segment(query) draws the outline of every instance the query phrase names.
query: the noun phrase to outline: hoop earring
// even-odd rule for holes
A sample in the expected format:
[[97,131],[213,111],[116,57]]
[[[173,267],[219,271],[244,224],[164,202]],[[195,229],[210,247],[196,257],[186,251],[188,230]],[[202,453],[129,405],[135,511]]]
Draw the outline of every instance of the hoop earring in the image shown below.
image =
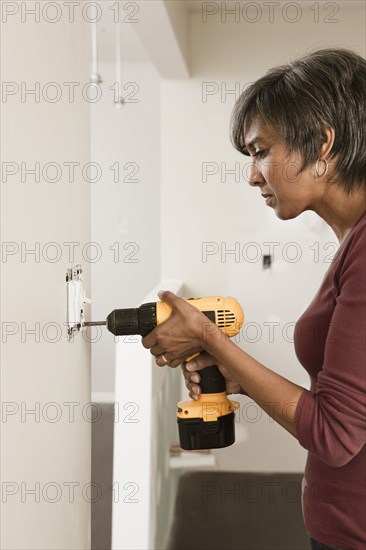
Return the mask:
[[[315,172],[316,174],[319,178],[324,176],[327,174],[329,166],[327,160],[325,159],[318,159],[315,165]],[[321,175],[319,172],[319,162],[321,162],[325,163],[325,169],[323,173]]]

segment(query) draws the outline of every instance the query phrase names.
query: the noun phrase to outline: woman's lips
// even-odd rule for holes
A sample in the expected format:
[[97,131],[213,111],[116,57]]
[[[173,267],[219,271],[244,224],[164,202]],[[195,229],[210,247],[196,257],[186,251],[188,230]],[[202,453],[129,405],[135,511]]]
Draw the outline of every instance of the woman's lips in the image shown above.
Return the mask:
[[262,196],[265,200],[266,204],[269,204],[270,201],[273,196],[268,194],[262,194]]

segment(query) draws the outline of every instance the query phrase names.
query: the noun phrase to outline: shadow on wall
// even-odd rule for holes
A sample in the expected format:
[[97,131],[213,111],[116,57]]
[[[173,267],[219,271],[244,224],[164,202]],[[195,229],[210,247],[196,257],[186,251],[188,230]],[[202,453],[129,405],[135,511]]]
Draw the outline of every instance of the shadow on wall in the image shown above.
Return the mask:
[[113,466],[113,442],[114,420],[114,405],[110,403],[97,404],[100,417],[98,421],[92,423],[92,460],[91,479],[100,492],[100,499],[95,495],[96,502],[92,503],[91,512],[91,550],[108,550],[111,548],[112,502]]

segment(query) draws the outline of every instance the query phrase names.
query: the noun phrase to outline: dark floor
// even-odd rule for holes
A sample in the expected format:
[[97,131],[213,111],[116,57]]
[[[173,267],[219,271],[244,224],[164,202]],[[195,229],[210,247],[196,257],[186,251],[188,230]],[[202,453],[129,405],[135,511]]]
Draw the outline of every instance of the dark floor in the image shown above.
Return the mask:
[[174,519],[169,543],[168,550],[310,550],[310,544],[302,521],[301,504],[301,474],[266,474],[231,472],[197,472],[184,473],[180,479]]
[[[234,472],[197,471],[183,473],[180,479],[172,529],[167,550],[309,550],[310,546],[303,524],[301,510],[301,474],[263,474]],[[111,404],[101,404],[101,419],[93,423],[92,440],[92,481],[101,488],[101,497],[92,506],[92,550],[111,550],[112,473],[114,413]]]

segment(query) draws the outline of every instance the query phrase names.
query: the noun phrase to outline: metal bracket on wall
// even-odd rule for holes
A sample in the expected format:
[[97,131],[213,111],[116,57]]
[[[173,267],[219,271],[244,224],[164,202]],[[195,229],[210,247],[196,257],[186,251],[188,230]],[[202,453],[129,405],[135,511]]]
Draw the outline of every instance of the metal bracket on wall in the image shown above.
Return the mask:
[[80,332],[84,323],[84,308],[86,303],[91,303],[91,300],[85,296],[82,278],[82,269],[80,263],[74,267],[67,269],[66,276],[67,298],[67,332],[69,341],[71,341],[75,332]]

